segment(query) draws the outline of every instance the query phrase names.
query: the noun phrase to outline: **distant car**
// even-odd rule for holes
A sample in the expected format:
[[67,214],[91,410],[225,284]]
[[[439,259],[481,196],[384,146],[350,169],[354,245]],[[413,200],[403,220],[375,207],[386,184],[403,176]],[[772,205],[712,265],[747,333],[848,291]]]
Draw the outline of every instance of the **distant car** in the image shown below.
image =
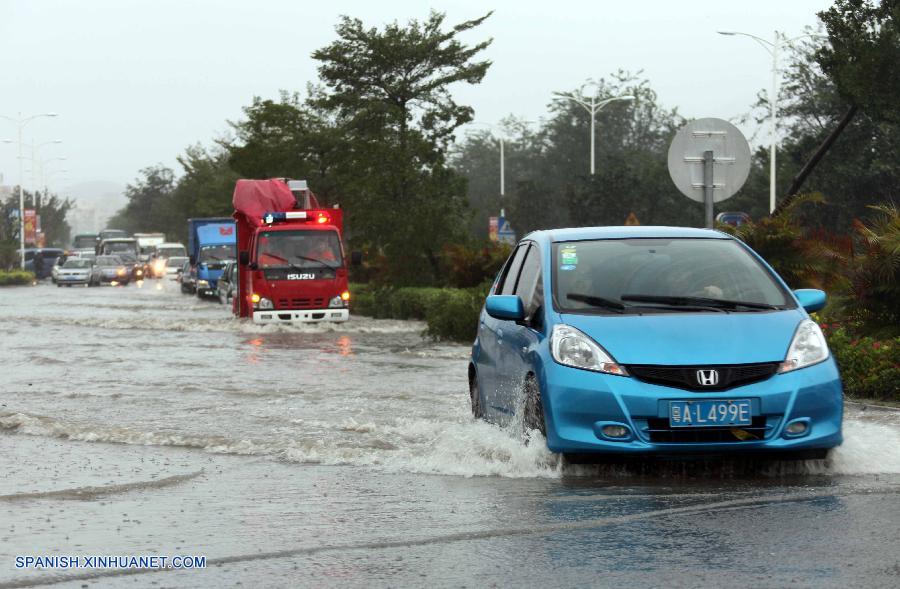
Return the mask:
[[100,283],[116,283],[126,285],[131,279],[131,268],[124,263],[118,256],[104,256],[102,255],[97,257],[96,264],[99,270],[100,278]]
[[[57,248],[27,248],[24,253],[25,261],[25,270],[36,274],[36,278],[40,280],[51,276],[53,267],[60,256],[64,255],[64,250]],[[40,255],[43,263],[41,272],[35,272],[35,259],[38,254]],[[17,256],[20,255],[17,251]]]
[[716,215],[716,222],[731,225],[735,227],[738,227],[744,224],[750,223],[752,220],[748,214],[743,212],[722,212]]
[[163,276],[177,280],[180,275],[185,264],[189,261],[187,257],[181,256],[167,258],[163,262],[161,276]]
[[70,286],[74,284],[81,284],[90,286],[99,285],[101,278],[100,269],[90,260],[77,257],[71,257],[61,266],[54,267],[57,272],[56,283],[58,287],[66,286]]
[[222,274],[217,283],[217,295],[220,303],[224,305],[229,305],[235,295],[237,284],[237,265],[236,261],[230,260],[226,264]]
[[189,260],[187,260],[183,263],[177,278],[181,285],[181,292],[188,294],[194,294],[196,291],[196,280],[195,276],[192,276],[192,266]]

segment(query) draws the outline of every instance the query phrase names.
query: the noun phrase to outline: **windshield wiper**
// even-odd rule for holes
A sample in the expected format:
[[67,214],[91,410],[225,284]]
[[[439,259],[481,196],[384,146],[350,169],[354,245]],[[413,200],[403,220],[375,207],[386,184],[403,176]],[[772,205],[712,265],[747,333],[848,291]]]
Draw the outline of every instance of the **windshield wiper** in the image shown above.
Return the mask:
[[570,293],[566,295],[567,299],[584,303],[591,306],[609,309],[619,313],[623,313],[627,306],[619,302],[604,298],[591,295],[575,293]]
[[770,304],[745,301],[736,301],[704,297],[686,296],[666,296],[631,294],[626,294],[621,296],[622,301],[629,301],[653,303],[682,307],[695,306],[708,307],[718,309],[732,309],[743,308],[755,310],[777,310],[779,307]]
[[[339,266],[332,265],[321,259],[303,256],[298,255],[294,255],[293,257],[299,259],[316,263],[320,264],[332,270],[337,270]],[[291,263],[291,266],[297,269],[303,269]]]

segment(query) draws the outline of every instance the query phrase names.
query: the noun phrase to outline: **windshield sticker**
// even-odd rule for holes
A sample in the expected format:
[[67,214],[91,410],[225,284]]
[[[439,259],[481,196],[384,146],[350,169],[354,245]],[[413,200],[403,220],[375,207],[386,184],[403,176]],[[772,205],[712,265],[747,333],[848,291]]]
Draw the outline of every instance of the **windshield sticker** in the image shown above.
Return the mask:
[[576,267],[578,262],[577,251],[577,247],[574,245],[568,245],[560,247],[560,270],[574,270]]

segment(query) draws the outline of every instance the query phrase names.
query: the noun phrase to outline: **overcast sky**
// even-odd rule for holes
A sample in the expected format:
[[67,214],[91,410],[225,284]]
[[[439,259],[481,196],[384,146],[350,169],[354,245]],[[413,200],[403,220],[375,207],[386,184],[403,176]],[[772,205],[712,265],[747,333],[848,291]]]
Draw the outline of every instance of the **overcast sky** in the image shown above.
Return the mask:
[[[576,88],[589,77],[601,77],[620,68],[644,72],[666,107],[678,107],[683,116],[734,118],[748,111],[758,91],[770,84],[771,57],[750,39],[716,35],[716,29],[735,29],[771,38],[774,28],[792,35],[818,23],[815,13],[832,4],[827,0],[758,0],[551,1],[496,0],[492,2],[435,1],[430,4],[413,1],[185,0],[0,0],[0,116],[57,111],[59,118],[35,120],[26,128],[25,141],[62,139],[64,144],[45,146],[42,157],[66,156],[67,177],[52,175],[56,190],[84,181],[130,182],[142,167],[158,163],[176,167],[175,156],[191,143],[209,143],[229,130],[226,120],[238,118],[254,96],[276,97],[279,89],[301,90],[317,76],[310,52],[332,41],[338,16],[346,13],[372,25],[427,16],[429,7],[448,13],[448,23],[474,18],[493,8],[496,14],[466,39],[495,38],[486,56],[494,62],[482,85],[457,87],[457,100],[475,107],[477,120],[493,123],[510,113],[532,120],[544,116],[552,91]],[[15,145],[0,143],[0,170],[7,184],[18,183]],[[0,119],[0,139],[15,139],[15,126]],[[62,168],[54,161],[46,168]]]

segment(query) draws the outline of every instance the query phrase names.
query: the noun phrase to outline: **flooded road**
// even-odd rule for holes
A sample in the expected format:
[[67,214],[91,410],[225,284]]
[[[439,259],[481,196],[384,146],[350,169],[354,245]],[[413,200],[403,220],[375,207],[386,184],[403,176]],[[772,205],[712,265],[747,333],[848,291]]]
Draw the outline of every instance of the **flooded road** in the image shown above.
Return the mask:
[[[844,444],[829,461],[753,466],[672,464],[646,469],[565,465],[538,444],[523,445],[517,434],[470,418],[466,378],[468,346],[441,344],[422,338],[423,323],[355,318],[346,324],[263,328],[234,320],[223,306],[181,294],[173,282],[147,282],[140,288],[57,288],[50,285],[0,289],[0,474],[0,587],[59,586],[512,586],[687,586],[753,583],[758,586],[896,586],[900,566],[900,413],[848,407]],[[208,557],[204,570],[160,571],[29,570],[13,568],[16,555],[189,554]]]

